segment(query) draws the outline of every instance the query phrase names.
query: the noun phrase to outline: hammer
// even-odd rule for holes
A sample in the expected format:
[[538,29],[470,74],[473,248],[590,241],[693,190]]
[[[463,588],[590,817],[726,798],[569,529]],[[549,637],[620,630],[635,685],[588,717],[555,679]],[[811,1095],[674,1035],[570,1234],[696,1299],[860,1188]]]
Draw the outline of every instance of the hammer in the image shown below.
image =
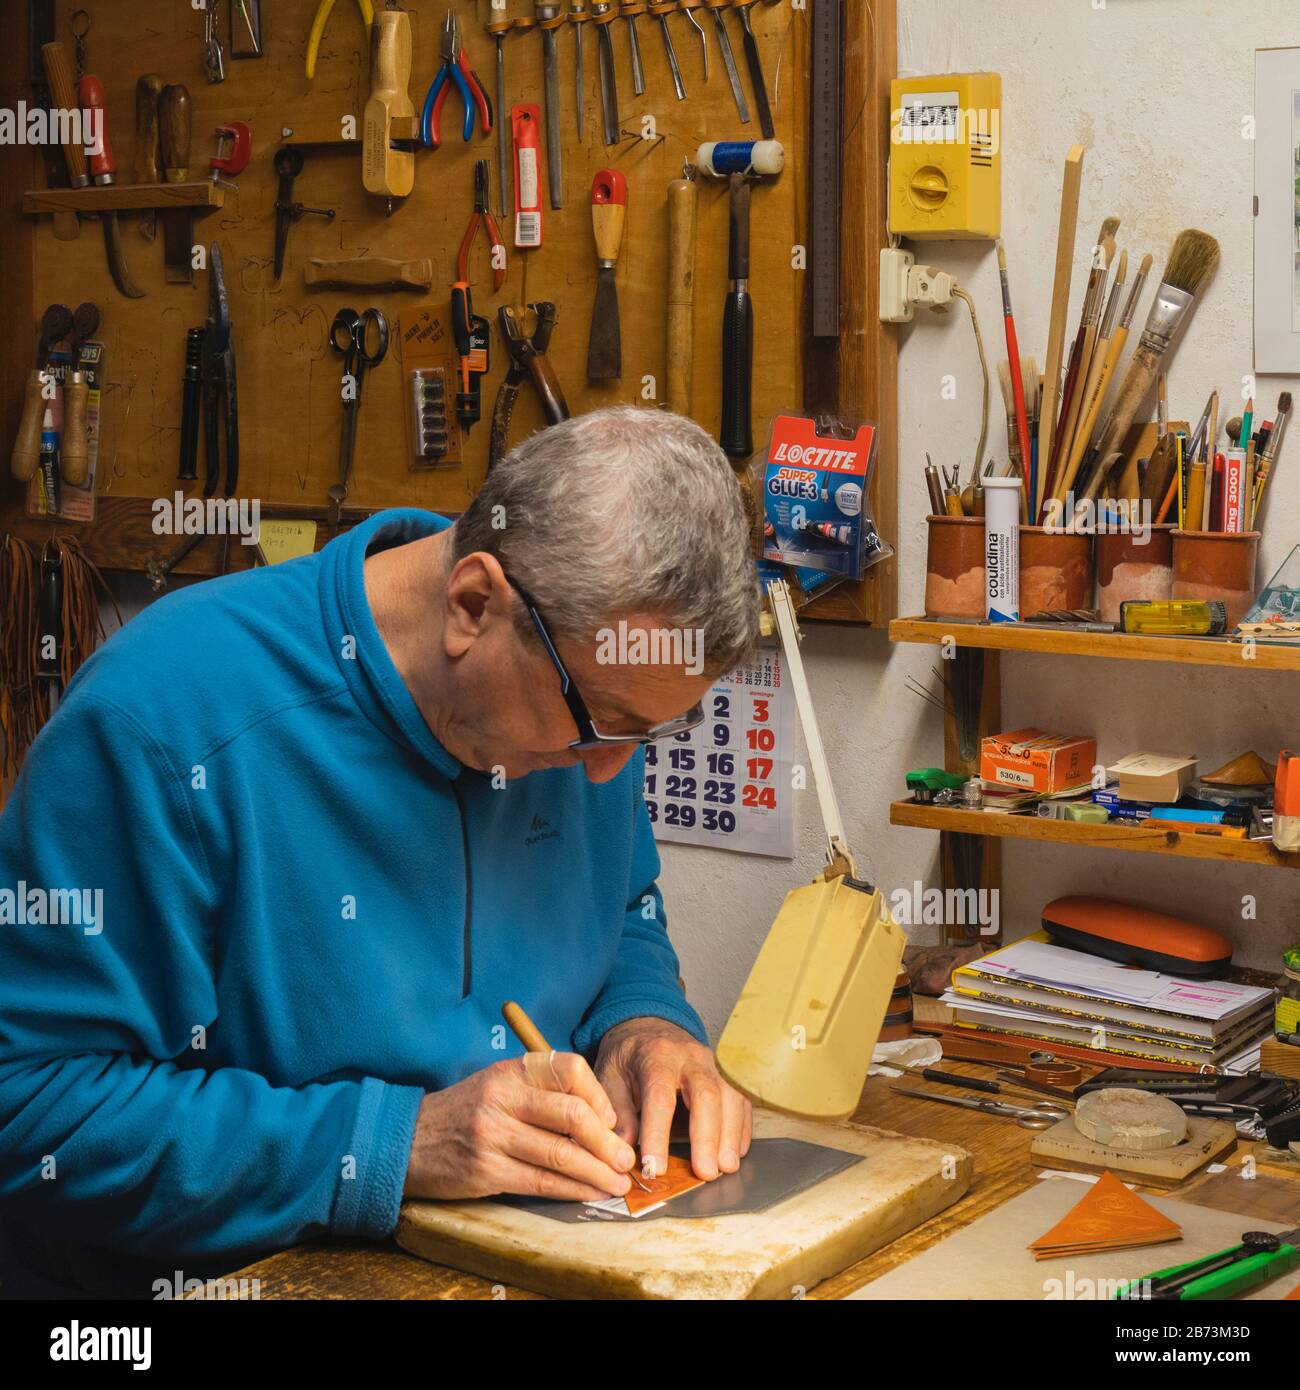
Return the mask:
[[723,317],[723,391],[720,445],[732,460],[746,460],[753,452],[751,409],[753,337],[753,307],[749,289],[749,216],[751,180],[779,175],[784,165],[784,148],[776,140],[711,142],[700,145],[695,163],[702,174],[729,179],[729,225],[728,288]]

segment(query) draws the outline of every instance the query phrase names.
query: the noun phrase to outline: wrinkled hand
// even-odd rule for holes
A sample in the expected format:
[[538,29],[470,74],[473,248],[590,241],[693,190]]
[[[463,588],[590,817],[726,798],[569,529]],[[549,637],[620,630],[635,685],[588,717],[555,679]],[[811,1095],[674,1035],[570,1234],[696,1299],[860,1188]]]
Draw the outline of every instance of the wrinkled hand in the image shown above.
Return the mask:
[[596,1076],[617,1110],[616,1134],[630,1144],[639,1144],[643,1165],[652,1164],[656,1175],[666,1170],[670,1129],[679,1093],[689,1112],[691,1163],[696,1176],[708,1180],[737,1170],[741,1159],[749,1150],[752,1134],[752,1109],[749,1101],[720,1077],[713,1053],[677,1025],[655,1018],[634,1018],[616,1026],[602,1037],[596,1063]]
[[626,1174],[636,1160],[633,1149],[615,1134],[616,1111],[584,1058],[573,1054],[554,1054],[554,1076],[563,1090],[547,1090],[531,1083],[522,1057],[498,1062],[441,1091],[427,1093],[420,1106],[403,1196],[442,1199],[467,1198],[509,1193],[576,1201],[599,1201],[626,1194],[632,1184]]

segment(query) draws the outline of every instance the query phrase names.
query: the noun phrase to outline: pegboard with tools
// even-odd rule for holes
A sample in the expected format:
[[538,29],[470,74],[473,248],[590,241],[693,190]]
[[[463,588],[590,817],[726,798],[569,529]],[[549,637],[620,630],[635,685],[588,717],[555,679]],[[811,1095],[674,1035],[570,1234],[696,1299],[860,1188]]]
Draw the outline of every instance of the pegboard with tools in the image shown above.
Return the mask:
[[[120,0],[86,6],[30,0],[16,25],[61,45],[67,81],[86,105],[86,79],[98,79],[113,173],[92,157],[87,188],[47,150],[4,151],[6,200],[25,215],[7,224],[8,263],[33,267],[2,367],[6,434],[15,437],[46,305],[92,303],[100,310],[103,359],[92,523],[65,515],[102,567],[145,570],[159,547],[150,525],[155,498],[209,493],[208,468],[186,469],[182,439],[193,454],[191,331],[212,321],[214,248],[220,249],[231,346],[237,363],[238,496],[259,499],[265,514],[319,518],[320,540],[375,509],[409,504],[454,513],[464,508],[497,453],[554,419],[614,403],[683,410],[727,445],[739,470],[766,439],[772,413],[803,404],[810,230],[809,128],[820,107],[811,83],[812,9],[798,0],[725,4],[376,4],[303,0],[197,10],[186,0],[148,9]],[[892,62],[893,3],[845,13],[845,126],[840,271],[841,322],[871,322],[867,265],[883,202],[883,156],[873,115]],[[729,180],[699,171],[701,145],[775,141],[784,159],[756,158],[745,186],[751,209],[747,291],[753,319],[748,432],[724,429],[723,315],[731,284]],[[894,406],[892,343],[846,333],[830,370],[856,413],[887,419]],[[348,409],[345,353],[334,330],[340,310],[376,311],[389,327],[386,352],[364,372],[364,395]],[[0,528],[38,537],[51,528],[43,486],[7,483]],[[13,97],[51,86],[49,54],[23,40],[0,61]],[[893,575],[875,575],[831,617],[889,616]],[[237,547],[197,547],[174,572],[208,574],[249,562]],[[890,517],[893,447],[882,460],[877,516]],[[212,495],[222,496],[230,470],[221,465]],[[339,441],[354,431],[350,470]],[[861,171],[880,157],[864,196]],[[883,55],[866,41],[874,23]]]

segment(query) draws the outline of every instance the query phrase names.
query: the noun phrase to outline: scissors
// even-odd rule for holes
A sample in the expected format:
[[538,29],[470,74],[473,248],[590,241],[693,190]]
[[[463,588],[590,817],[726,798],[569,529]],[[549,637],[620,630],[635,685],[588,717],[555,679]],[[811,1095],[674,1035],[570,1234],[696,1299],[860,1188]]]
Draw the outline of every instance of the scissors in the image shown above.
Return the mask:
[[329,489],[332,521],[337,524],[348,493],[355,452],[357,418],[360,408],[365,371],[383,362],[389,346],[389,327],[383,312],[371,307],[361,314],[350,308],[343,308],[336,314],[331,327],[331,345],[343,358],[341,393],[344,411],[340,438],[339,481]]
[[895,1085],[890,1088],[893,1092],[913,1097],[981,1111],[992,1114],[1014,1118],[1020,1127],[1037,1130],[1049,1128],[1072,1113],[1064,1106],[1047,1101],[1037,1102],[1031,1107],[1015,1105],[1008,1102],[993,1100],[982,1100],[944,1095],[939,1093]]

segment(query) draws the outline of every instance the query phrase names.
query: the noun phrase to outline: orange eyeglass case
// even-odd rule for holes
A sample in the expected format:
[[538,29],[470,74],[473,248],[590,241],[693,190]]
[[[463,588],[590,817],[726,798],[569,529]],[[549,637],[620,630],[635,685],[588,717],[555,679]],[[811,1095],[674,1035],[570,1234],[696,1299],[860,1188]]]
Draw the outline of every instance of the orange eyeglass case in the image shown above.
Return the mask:
[[1051,901],[1042,911],[1042,926],[1056,943],[1125,964],[1181,976],[1205,977],[1219,974],[1231,964],[1232,943],[1220,933],[1186,919],[1115,900],[1088,895],[1071,895]]

